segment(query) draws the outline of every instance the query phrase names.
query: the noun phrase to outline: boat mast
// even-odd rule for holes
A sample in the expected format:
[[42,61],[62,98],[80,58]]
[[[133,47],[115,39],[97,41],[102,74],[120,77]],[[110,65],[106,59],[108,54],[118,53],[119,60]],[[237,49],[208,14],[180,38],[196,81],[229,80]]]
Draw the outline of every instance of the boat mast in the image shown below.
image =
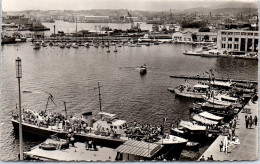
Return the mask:
[[101,87],[98,81],[99,96],[99,104],[100,112],[102,112],[101,105],[101,94],[100,89]]
[[67,121],[67,111],[66,106],[66,102],[64,100],[65,113],[65,118]]

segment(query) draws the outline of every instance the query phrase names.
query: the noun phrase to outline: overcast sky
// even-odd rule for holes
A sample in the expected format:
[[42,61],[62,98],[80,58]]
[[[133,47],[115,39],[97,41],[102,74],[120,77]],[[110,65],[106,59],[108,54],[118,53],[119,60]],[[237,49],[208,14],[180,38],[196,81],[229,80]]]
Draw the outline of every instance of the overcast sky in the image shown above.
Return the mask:
[[[61,10],[65,9],[70,10],[78,10],[101,9],[118,9],[141,10],[167,10],[171,8],[174,9],[184,9],[196,7],[207,7],[219,5],[231,1],[229,0],[181,0],[183,1],[177,0],[2,0],[2,11],[9,11],[32,10]],[[257,0],[236,0],[243,2],[257,2]]]

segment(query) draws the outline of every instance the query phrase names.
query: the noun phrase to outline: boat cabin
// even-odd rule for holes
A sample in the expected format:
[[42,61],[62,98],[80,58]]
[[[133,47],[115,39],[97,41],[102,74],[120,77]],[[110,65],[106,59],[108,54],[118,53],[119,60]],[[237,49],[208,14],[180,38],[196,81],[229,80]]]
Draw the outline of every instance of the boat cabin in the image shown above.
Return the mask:
[[116,133],[117,134],[124,134],[127,127],[126,121],[125,120],[121,120],[115,117],[117,115],[108,113],[102,112],[97,113],[100,115],[101,119],[100,119],[93,123],[93,129],[96,131],[112,131]]
[[150,160],[154,159],[159,155],[160,151],[160,150],[164,147],[159,144],[154,143],[150,143],[141,141],[140,141],[131,140],[127,141],[114,150],[118,153],[116,158],[117,160],[130,161],[139,161]]

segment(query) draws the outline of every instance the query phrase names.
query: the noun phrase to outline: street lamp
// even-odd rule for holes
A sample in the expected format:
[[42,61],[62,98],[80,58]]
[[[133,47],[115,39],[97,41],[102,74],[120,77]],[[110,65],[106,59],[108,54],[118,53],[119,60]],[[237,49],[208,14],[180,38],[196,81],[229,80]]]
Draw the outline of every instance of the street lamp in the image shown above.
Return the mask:
[[19,96],[19,135],[20,151],[20,160],[23,160],[23,145],[22,130],[22,119],[21,104],[21,98],[20,83],[20,78],[22,78],[22,72],[21,59],[18,57],[15,62],[16,64],[16,78],[18,78],[18,82]]

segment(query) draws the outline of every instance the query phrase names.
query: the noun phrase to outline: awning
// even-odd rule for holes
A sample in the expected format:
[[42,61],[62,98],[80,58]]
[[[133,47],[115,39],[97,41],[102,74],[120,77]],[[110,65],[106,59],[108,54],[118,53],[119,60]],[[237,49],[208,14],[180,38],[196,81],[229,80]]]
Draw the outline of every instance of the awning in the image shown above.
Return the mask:
[[195,131],[203,131],[207,129],[205,128],[207,127],[198,125],[191,123],[193,122],[185,121],[182,120],[179,125],[180,126],[187,129]]
[[201,88],[205,89],[209,88],[209,86],[207,85],[196,84],[198,85],[194,85],[193,88]]
[[198,115],[194,115],[193,118],[195,121],[200,122],[207,125],[215,125],[219,123],[217,121],[213,121],[205,118]]
[[104,112],[100,112],[97,114],[110,117],[113,117],[117,114],[112,114]]
[[208,112],[204,111],[204,112],[198,114],[201,116],[205,118],[213,120],[217,120],[218,121],[223,119],[223,117],[217,116]]
[[160,145],[155,143],[150,143],[142,141],[128,140],[130,141],[126,141],[123,145],[121,145],[117,148],[114,150],[120,153],[129,154],[142,157],[150,158],[154,156],[163,146]]

